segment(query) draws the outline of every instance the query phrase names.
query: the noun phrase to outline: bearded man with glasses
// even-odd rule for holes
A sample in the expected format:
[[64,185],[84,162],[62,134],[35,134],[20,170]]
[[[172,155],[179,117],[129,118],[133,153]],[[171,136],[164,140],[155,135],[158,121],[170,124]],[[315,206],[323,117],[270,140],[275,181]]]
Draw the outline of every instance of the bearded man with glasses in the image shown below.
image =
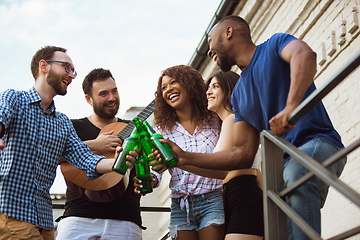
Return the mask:
[[[8,89],[0,93],[0,205],[0,239],[39,239],[54,240],[54,230],[52,211],[52,202],[49,191],[54,181],[57,167],[62,156],[74,166],[85,172],[89,181],[96,178],[103,173],[110,172],[115,159],[110,159],[94,154],[78,137],[69,118],[62,113],[56,111],[53,99],[56,95],[65,95],[68,86],[77,75],[72,61],[63,47],[47,46],[37,51],[31,62],[31,70],[35,80],[34,87],[27,91],[20,91]],[[115,150],[119,151],[120,147]]]

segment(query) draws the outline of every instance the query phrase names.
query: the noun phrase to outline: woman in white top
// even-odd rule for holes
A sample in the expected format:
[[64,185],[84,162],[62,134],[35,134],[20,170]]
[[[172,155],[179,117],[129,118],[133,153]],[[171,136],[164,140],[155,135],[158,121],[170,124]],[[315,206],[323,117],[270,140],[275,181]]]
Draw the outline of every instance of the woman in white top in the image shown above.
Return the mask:
[[[231,240],[235,239],[239,240],[246,239],[248,240],[263,239],[263,217],[262,192],[258,184],[257,175],[259,174],[257,170],[257,162],[254,161],[252,168],[248,169],[241,169],[229,171],[220,171],[203,169],[192,166],[183,166],[182,168],[200,175],[223,179],[223,194],[225,217],[225,240]],[[207,82],[208,90],[207,89],[208,109],[216,113],[222,121],[220,138],[214,151],[222,151],[233,147],[234,145],[232,138],[234,122],[235,117],[232,110],[231,99],[231,94],[238,79],[239,75],[233,72],[223,72],[219,71],[212,76]]]

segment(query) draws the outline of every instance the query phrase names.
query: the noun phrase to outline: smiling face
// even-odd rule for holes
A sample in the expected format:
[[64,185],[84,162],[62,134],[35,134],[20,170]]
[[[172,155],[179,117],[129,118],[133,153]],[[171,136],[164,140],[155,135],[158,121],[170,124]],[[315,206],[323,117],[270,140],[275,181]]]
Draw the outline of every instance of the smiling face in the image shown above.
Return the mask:
[[[46,82],[53,88],[56,93],[57,94],[62,95],[66,95],[68,85],[71,84],[71,83],[74,78],[73,72],[67,73],[65,70],[65,65],[60,63],[53,62],[49,62],[50,68],[49,72],[46,78]],[[53,58],[51,60],[57,61],[61,61],[66,62],[71,65],[72,68],[74,68],[73,64],[69,56],[65,53],[60,51],[56,51],[54,54]]]
[[190,98],[187,89],[178,81],[166,75],[164,76],[163,76],[161,84],[162,96],[166,103],[170,106],[176,110],[180,110],[191,105]]
[[224,33],[224,31],[223,26],[218,24],[211,30],[208,36],[208,41],[209,47],[208,56],[214,60],[212,61],[215,61],[222,71],[226,72],[231,70],[231,67],[236,64],[231,62],[230,62],[228,54],[225,46],[223,40],[222,33]]
[[106,119],[113,119],[117,113],[120,103],[118,91],[114,79],[109,78],[101,81],[94,81],[92,88],[92,97],[86,94],[86,98],[89,104],[91,104],[95,113],[100,117]]
[[216,77],[213,77],[208,87],[208,89],[206,93],[207,94],[208,104],[208,108],[209,110],[214,112],[217,113],[222,109],[224,108],[223,102],[224,98],[224,92],[221,88]]

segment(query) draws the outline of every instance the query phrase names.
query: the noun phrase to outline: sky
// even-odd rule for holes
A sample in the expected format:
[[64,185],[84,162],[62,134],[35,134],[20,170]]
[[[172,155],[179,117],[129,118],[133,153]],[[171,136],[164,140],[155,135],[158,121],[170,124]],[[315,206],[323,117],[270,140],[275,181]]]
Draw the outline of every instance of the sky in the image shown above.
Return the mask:
[[[193,54],[217,9],[222,0],[85,0],[63,0],[59,1],[49,0],[0,0],[0,91],[10,88],[18,90],[28,90],[35,84],[30,69],[31,58],[38,49],[47,45],[52,45],[66,48],[68,54],[73,62],[78,75],[69,86],[67,96],[55,96],[55,105],[57,110],[64,113],[70,118],[80,118],[91,115],[92,107],[86,103],[81,85],[84,78],[92,69],[102,67],[111,71],[116,81],[120,96],[120,109],[117,116],[122,118],[127,109],[133,106],[147,106],[154,98],[157,82],[162,70],[175,65],[188,64]],[[66,188],[59,172],[51,192],[56,193],[64,193]]]

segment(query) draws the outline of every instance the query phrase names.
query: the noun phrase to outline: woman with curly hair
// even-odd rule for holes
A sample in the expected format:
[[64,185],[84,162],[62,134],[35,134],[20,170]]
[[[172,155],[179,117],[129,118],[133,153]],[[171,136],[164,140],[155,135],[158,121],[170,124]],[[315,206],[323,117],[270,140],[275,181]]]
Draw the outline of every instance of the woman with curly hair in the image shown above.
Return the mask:
[[[178,65],[166,69],[162,73],[158,81],[157,90],[155,94],[154,122],[156,131],[176,143],[185,151],[211,153],[214,149],[218,140],[220,127],[218,117],[207,109],[206,87],[203,78],[197,71],[190,67],[185,65]],[[199,176],[184,170],[177,168],[173,168],[168,170],[171,175],[171,180],[169,186],[171,190],[171,211],[169,233],[172,239],[185,240],[216,240],[223,239],[224,235],[224,217],[222,197],[222,184],[221,180]]]
[[[180,167],[181,169],[203,176],[212,178],[223,179],[223,197],[225,216],[225,240],[262,240],[264,233],[262,192],[261,187],[261,173],[257,172],[258,163],[255,158],[253,165],[250,169],[238,169],[230,171],[214,170],[196,167],[197,166],[185,165]],[[234,131],[234,122],[235,116],[232,109],[231,96],[233,90],[240,76],[236,73],[231,71],[225,72],[219,71],[212,75],[206,83],[207,89],[207,97],[208,101],[207,108],[217,114],[221,121],[221,133],[214,152],[221,151],[234,147],[232,135]]]

